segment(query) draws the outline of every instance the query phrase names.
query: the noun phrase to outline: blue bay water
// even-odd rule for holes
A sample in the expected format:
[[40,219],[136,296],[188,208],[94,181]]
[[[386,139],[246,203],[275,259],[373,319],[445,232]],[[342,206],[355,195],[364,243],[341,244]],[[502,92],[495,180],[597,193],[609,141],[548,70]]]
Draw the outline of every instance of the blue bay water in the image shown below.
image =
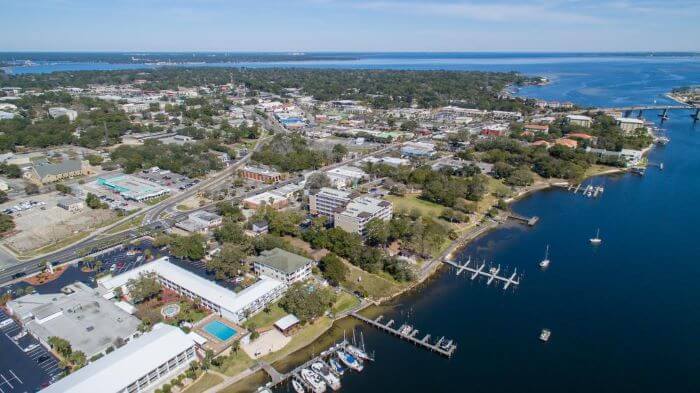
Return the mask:
[[[700,392],[700,351],[698,347],[700,250],[697,226],[700,216],[696,201],[700,200],[700,126],[693,126],[687,112],[674,112],[664,127],[672,142],[651,152],[649,161],[666,164],[663,171],[651,167],[645,176],[615,175],[590,180],[607,188],[603,196],[595,200],[557,190],[536,193],[512,206],[519,213],[541,216],[541,222],[534,228],[515,226],[498,229],[470,244],[458,257],[462,262],[469,256],[485,259],[525,274],[518,290],[505,292],[482,282],[473,282],[446,269],[420,289],[398,300],[387,316],[400,322],[409,321],[424,333],[452,338],[459,344],[455,356],[450,361],[363,326],[366,343],[378,359],[361,373],[343,377],[343,392],[417,391],[531,392]],[[662,96],[672,88],[700,82],[700,62],[693,56],[654,58],[635,56],[600,56],[594,57],[517,55],[494,57],[425,56],[372,56],[352,62],[314,62],[302,66],[321,67],[518,71],[552,78],[550,86],[523,88],[521,95],[572,102],[585,106],[612,106],[671,102]],[[544,272],[537,265],[549,243],[552,263]],[[603,244],[596,249],[587,242],[600,227]],[[541,328],[552,329],[552,337],[546,345],[537,340]],[[647,113],[647,119],[656,120],[655,113]],[[254,64],[250,66],[269,66],[281,64]]]

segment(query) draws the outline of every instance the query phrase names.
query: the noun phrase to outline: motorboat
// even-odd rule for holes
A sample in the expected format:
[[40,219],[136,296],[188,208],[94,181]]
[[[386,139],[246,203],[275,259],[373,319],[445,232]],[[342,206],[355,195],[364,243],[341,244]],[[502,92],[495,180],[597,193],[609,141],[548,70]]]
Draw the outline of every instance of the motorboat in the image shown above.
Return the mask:
[[443,350],[447,351],[451,348],[453,344],[453,340],[447,340],[449,341],[444,341],[440,344],[440,348]]
[[341,385],[339,378],[333,374],[329,368],[322,362],[318,361],[319,362],[315,362],[311,365],[311,369],[316,373],[321,376],[324,381],[332,390],[336,390],[340,389]]
[[549,266],[550,262],[548,255],[549,247],[549,245],[547,245],[544,259],[539,263],[539,265],[541,268],[545,268]]
[[358,358],[365,360],[371,360],[371,358],[366,352],[355,346],[351,345],[347,345],[345,349],[350,354]]
[[546,342],[548,341],[551,335],[551,331],[547,329],[542,329],[539,338],[541,341]]
[[292,379],[292,386],[295,392],[300,393],[305,393],[305,390],[303,386],[298,380],[294,379]]
[[328,360],[331,367],[335,373],[342,376],[344,373],[346,369],[339,361],[333,358],[332,358]]
[[353,356],[343,351],[337,351],[337,355],[340,361],[347,367],[357,371],[363,371],[363,365],[361,361]]
[[599,229],[598,229],[595,237],[590,239],[589,238],[590,243],[594,245],[598,245],[602,243],[602,240],[599,235]]
[[326,390],[326,384],[319,375],[312,371],[308,369],[302,369],[300,373],[302,378],[307,382],[312,389],[314,393],[324,393]]

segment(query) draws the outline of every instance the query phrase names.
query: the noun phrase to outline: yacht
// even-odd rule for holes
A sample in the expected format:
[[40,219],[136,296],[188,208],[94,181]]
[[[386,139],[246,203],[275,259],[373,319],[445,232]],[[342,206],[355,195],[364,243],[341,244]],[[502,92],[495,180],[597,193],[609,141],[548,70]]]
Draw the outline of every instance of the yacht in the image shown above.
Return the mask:
[[340,389],[341,386],[339,378],[333,374],[329,368],[328,368],[322,361],[315,362],[311,365],[311,369],[316,373],[321,376],[325,383],[334,391]]
[[599,229],[597,229],[596,237],[589,239],[590,243],[594,245],[598,245],[602,243],[602,240],[599,235]]
[[329,363],[335,373],[341,376],[343,375],[346,369],[341,365],[339,361],[333,358],[331,358],[330,360],[329,358]]
[[453,344],[453,340],[446,340],[448,341],[444,341],[440,344],[440,348],[443,350],[447,351],[451,348]]
[[292,386],[295,392],[298,393],[305,393],[305,390],[303,386],[300,382],[295,379],[292,379]]
[[541,341],[546,342],[548,341],[551,335],[551,331],[547,329],[542,329],[539,338]]
[[365,360],[371,360],[370,356],[364,351],[359,348],[352,345],[347,345],[345,349],[350,354],[357,358],[359,358]]
[[349,354],[343,351],[337,351],[337,355],[341,362],[347,367],[357,371],[363,371],[363,365],[360,360]]
[[312,389],[314,393],[324,393],[326,390],[326,385],[318,374],[308,369],[302,369],[301,374],[302,378],[307,382]]
[[543,260],[539,262],[539,266],[542,268],[545,268],[549,266],[550,262],[548,255],[549,247],[549,245],[547,245],[546,248],[545,256]]

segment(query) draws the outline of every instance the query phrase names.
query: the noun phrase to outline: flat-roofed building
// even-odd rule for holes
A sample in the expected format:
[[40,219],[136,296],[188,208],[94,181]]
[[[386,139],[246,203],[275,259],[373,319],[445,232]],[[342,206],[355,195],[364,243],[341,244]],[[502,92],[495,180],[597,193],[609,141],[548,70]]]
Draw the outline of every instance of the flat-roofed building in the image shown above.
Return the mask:
[[634,131],[639,128],[644,128],[644,121],[640,119],[632,118],[618,117],[620,118],[616,118],[616,124],[626,133],[630,133]]
[[119,193],[123,198],[140,202],[159,197],[169,194],[171,190],[156,183],[145,179],[130,175],[119,175],[108,178],[106,177],[98,177],[97,184],[108,188]]
[[103,354],[118,341],[128,341],[138,332],[139,320],[103,297],[99,291],[89,287],[80,281],[63,288],[60,293],[26,295],[7,303],[8,312],[22,321],[25,328],[45,346],[50,349],[49,338],[55,336],[66,340],[70,343],[73,350],[83,352],[88,359],[99,354]]
[[335,213],[345,208],[352,198],[352,192],[339,190],[331,188],[325,187],[320,189],[317,193],[309,196],[309,205],[310,213],[316,215],[321,215],[327,217],[332,223]]
[[342,229],[348,232],[357,233],[363,236],[365,235],[365,227],[368,222],[374,219],[379,219],[385,221],[391,220],[393,210],[392,202],[372,197],[362,196],[352,200],[343,211],[335,214],[334,219],[334,226]]
[[286,283],[267,277],[263,277],[258,281],[245,289],[237,293],[204,278],[198,275],[169,262],[168,257],[162,257],[132,270],[101,282],[101,286],[108,290],[113,291],[117,288],[121,288],[123,293],[129,294],[128,282],[132,279],[137,279],[143,275],[153,275],[161,285],[195,301],[223,317],[235,323],[241,323],[251,316],[282,296],[287,288]]
[[263,182],[268,183],[273,183],[279,181],[282,177],[281,173],[265,168],[250,166],[246,166],[239,171],[239,175],[244,178]]
[[61,107],[53,107],[48,110],[49,115],[53,118],[57,118],[62,116],[66,116],[69,120],[70,122],[75,121],[78,115],[77,111]]
[[311,269],[314,263],[311,259],[277,248],[264,251],[259,255],[251,258],[255,272],[260,275],[270,277],[283,282],[289,285],[295,282],[302,281],[311,276]]
[[327,171],[326,174],[330,180],[333,187],[342,189],[347,188],[352,188],[356,186],[369,176],[360,168],[349,166],[341,166]]
[[67,197],[59,199],[57,206],[71,212],[75,212],[80,211],[84,209],[84,201],[78,198],[74,197]]
[[435,145],[431,143],[421,142],[405,142],[401,148],[401,153],[403,156],[414,157],[431,157],[436,154]]
[[568,115],[566,117],[569,124],[574,125],[585,127],[591,127],[592,123],[592,118],[588,116],[582,115]]
[[250,209],[255,209],[255,210],[264,206],[270,206],[275,209],[280,209],[285,207],[289,204],[289,200],[285,197],[276,193],[272,192],[266,192],[243,199],[243,203],[244,207]]
[[213,228],[220,226],[223,222],[223,218],[216,214],[204,211],[201,211],[189,214],[188,219],[177,223],[176,226],[186,231],[194,233],[204,233]]
[[42,393],[130,393],[151,392],[186,370],[192,361],[197,361],[197,345],[194,334],[185,334],[180,328],[160,323],[153,326],[152,330],[134,339],[125,345],[41,390]]

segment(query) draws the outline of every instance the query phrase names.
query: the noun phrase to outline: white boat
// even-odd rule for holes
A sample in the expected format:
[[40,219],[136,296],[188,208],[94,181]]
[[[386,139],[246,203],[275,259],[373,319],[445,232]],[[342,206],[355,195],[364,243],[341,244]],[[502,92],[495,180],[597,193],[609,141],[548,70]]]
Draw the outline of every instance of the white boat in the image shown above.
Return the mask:
[[453,344],[453,340],[445,340],[447,341],[443,341],[440,345],[440,348],[446,351],[447,351],[451,348]]
[[341,385],[339,378],[333,374],[329,368],[322,362],[318,361],[319,362],[314,362],[311,366],[312,370],[322,377],[322,378],[329,388],[330,387],[333,391],[340,389]]
[[357,371],[363,371],[363,365],[361,361],[353,356],[343,351],[337,351],[337,355],[341,362],[347,367]]
[[305,390],[302,384],[298,381],[296,379],[292,379],[292,386],[294,390],[298,393],[305,393]]
[[550,262],[548,255],[549,247],[549,245],[547,245],[544,259],[539,263],[539,265],[541,268],[545,268],[549,266]]
[[590,239],[590,243],[594,245],[598,245],[602,243],[602,240],[599,235],[599,229],[598,229],[595,237]]
[[539,337],[541,341],[546,342],[548,341],[551,335],[551,331],[547,329],[543,329]]
[[341,376],[343,375],[346,369],[340,364],[338,360],[331,358],[330,360],[329,358],[329,363],[335,373]]
[[347,345],[345,349],[350,354],[357,358],[359,358],[365,360],[371,360],[370,356],[365,352],[359,348],[352,345]]
[[308,369],[301,369],[301,376],[309,385],[312,389],[314,393],[324,393],[326,390],[326,385],[318,374]]

